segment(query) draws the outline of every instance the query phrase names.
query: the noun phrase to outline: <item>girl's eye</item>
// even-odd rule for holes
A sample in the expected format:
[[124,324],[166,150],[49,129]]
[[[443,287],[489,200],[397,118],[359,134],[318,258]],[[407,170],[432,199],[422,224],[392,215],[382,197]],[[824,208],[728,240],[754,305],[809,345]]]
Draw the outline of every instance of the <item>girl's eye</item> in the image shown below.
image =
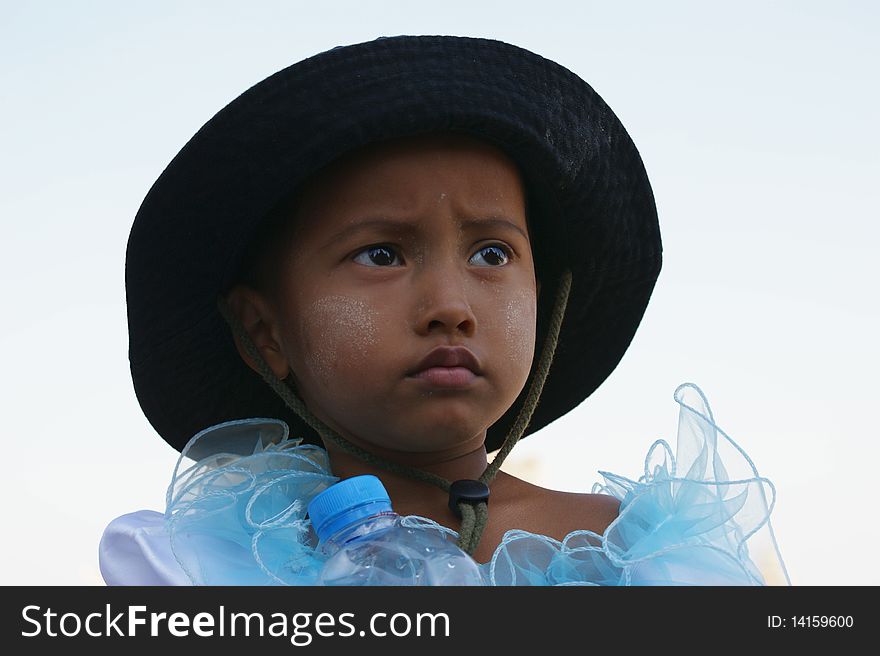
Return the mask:
[[[509,260],[509,256],[507,250],[503,247],[499,245],[491,245],[479,249],[469,261],[480,266],[500,266],[506,264]],[[482,257],[483,261],[487,263],[486,265],[481,265],[474,260],[479,257]]]
[[397,258],[397,254],[392,247],[382,245],[368,247],[361,251],[353,258],[355,262],[368,266],[381,266],[379,267],[391,266]]

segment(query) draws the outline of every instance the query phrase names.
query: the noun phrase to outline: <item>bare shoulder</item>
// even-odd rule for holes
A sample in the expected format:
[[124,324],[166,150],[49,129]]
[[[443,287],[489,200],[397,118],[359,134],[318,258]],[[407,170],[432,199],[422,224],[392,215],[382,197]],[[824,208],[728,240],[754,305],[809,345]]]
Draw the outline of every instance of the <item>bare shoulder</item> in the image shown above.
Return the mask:
[[521,527],[529,531],[551,536],[560,539],[575,530],[588,530],[601,534],[618,517],[620,502],[612,496],[604,494],[565,492],[541,487],[518,479],[515,484],[521,504]]
[[602,534],[608,526],[618,517],[620,501],[609,494],[575,493],[547,490],[550,504],[560,509],[562,514],[562,524],[571,527],[565,529],[566,533],[575,530],[587,529]]

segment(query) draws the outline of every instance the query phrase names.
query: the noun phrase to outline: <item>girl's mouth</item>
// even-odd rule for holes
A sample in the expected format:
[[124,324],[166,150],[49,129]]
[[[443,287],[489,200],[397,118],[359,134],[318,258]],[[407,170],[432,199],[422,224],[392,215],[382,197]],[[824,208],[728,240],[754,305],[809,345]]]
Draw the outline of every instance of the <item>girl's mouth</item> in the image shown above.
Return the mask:
[[421,381],[430,386],[448,388],[464,388],[469,386],[479,377],[472,370],[462,366],[448,367],[434,366],[411,375],[412,378]]
[[428,353],[416,366],[408,376],[423,385],[437,389],[465,389],[472,385],[481,374],[480,363],[476,356],[466,347],[459,345],[457,346],[438,346]]

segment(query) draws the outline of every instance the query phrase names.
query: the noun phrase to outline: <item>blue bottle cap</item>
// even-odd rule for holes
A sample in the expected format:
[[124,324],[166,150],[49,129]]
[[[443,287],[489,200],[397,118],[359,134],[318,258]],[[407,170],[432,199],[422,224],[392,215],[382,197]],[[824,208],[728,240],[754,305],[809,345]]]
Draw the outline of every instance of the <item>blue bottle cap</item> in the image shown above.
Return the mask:
[[362,475],[343,480],[333,485],[313,498],[307,508],[314,529],[320,541],[324,541],[346,526],[359,520],[379,513],[392,511],[390,499],[381,481],[373,475]]

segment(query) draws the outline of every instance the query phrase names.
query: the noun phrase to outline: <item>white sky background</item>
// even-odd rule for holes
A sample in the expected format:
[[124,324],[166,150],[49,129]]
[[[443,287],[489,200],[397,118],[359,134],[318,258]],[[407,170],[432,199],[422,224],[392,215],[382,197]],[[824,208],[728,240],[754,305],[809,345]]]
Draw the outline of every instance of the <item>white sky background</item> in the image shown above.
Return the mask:
[[151,428],[135,400],[128,368],[123,272],[125,245],[133,217],[152,182],[193,133],[219,109],[248,87],[291,63],[334,46],[400,34],[452,34],[502,39],[556,60],[588,81],[618,114],[642,153],[656,195],[664,244],[664,267],[649,307],[631,347],[614,373],[581,407],[516,447],[507,467],[544,486],[588,492],[603,469],[638,478],[648,446],[660,436],[674,443],[679,410],[671,394],[680,382],[694,382],[706,393],[719,425],[742,446],[779,491],[773,526],[794,584],[880,584],[880,564],[870,556],[880,537],[874,480],[880,437],[875,421],[880,363],[878,167],[878,8],[871,2],[458,2],[154,2],[0,2],[0,284],[2,288],[0,408],[7,461],[0,584],[99,584],[97,545],[104,526],[117,515],[143,508],[161,509],[176,454]]

